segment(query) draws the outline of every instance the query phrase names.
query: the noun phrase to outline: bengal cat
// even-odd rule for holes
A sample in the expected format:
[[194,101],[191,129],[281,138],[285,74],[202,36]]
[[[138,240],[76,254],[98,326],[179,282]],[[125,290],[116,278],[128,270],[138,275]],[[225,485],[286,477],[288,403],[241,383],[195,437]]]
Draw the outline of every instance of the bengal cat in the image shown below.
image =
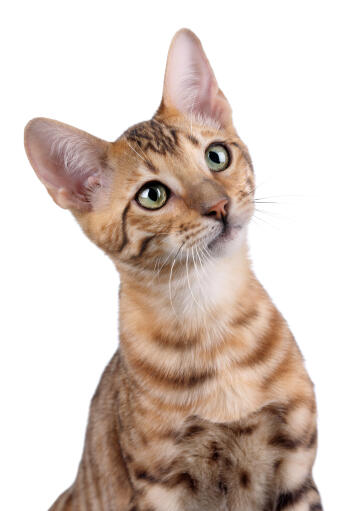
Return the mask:
[[56,204],[71,211],[88,237],[109,255],[120,275],[120,344],[105,371],[92,401],[83,455],[74,484],[54,502],[51,511],[317,511],[323,508],[311,474],[317,446],[316,409],[313,386],[305,369],[302,356],[285,321],[251,270],[246,240],[247,228],[254,211],[254,174],[248,150],[233,127],[230,107],[218,84],[198,38],[185,28],[176,34],[169,50],[161,105],[152,119],[134,126],[111,144],[60,122],[42,118],[33,119],[25,129],[25,147],[31,164]]

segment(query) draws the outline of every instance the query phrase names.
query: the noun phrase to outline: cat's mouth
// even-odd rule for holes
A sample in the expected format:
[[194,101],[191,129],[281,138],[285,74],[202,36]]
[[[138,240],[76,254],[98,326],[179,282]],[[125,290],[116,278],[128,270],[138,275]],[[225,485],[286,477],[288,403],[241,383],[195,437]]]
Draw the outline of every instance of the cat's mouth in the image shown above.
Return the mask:
[[236,239],[243,226],[242,224],[226,222],[223,226],[221,230],[208,245],[208,249],[212,250],[218,247],[227,242],[232,241]]

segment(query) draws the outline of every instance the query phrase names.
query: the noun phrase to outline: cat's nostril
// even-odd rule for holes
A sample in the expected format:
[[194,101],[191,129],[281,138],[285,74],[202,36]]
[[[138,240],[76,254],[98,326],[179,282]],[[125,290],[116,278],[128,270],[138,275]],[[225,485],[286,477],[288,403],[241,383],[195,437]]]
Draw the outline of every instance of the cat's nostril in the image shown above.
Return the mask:
[[228,200],[226,199],[222,199],[214,205],[208,209],[206,213],[204,214],[207,216],[212,216],[219,220],[225,221],[228,213]]

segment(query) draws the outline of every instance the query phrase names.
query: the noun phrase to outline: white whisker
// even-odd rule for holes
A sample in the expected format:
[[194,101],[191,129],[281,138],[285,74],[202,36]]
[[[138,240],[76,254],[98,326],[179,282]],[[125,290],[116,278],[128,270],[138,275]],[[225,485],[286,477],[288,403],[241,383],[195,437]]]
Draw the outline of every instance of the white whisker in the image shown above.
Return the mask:
[[207,273],[203,263],[207,262],[206,261],[206,257],[201,254],[200,253],[200,247],[196,247],[197,256],[200,262],[200,267],[206,277],[207,275]]
[[147,163],[147,161],[146,157],[144,158],[130,143],[126,140],[127,145],[146,163]]
[[171,251],[168,256],[164,262],[161,266],[158,272],[155,276],[155,277],[159,277],[160,274],[162,270],[165,266],[169,260],[172,256],[172,255],[176,253],[177,256],[177,254],[180,249],[180,246],[179,249],[177,248]]
[[204,310],[203,309],[198,302],[195,297],[190,283],[189,274],[188,263],[189,249],[187,249],[186,264],[186,271],[188,287],[190,291],[191,296],[194,301],[198,307],[202,310]]
[[180,250],[182,250],[183,244],[182,242],[173,260],[170,271],[169,278],[168,286],[169,288],[169,295],[170,303],[176,317],[177,317],[177,314],[174,307],[172,297],[172,292],[171,285],[173,269],[176,261],[177,256],[178,257]]

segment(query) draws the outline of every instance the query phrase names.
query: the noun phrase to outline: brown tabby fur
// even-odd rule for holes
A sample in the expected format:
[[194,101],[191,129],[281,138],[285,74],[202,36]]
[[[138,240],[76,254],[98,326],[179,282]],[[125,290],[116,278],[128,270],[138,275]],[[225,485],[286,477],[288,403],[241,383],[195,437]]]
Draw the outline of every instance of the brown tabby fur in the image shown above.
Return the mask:
[[[253,274],[244,242],[240,249],[224,256],[207,258],[193,249],[218,222],[204,214],[221,198],[226,196],[247,221],[253,213],[254,175],[248,151],[231,124],[219,128],[197,119],[192,122],[175,109],[162,104],[153,119],[130,128],[115,142],[105,146],[103,165],[112,171],[113,179],[107,202],[100,208],[73,212],[87,236],[109,255],[120,274],[122,285],[120,293],[120,345],[104,373],[92,401],[83,455],[75,482],[51,507],[51,511],[200,511],[204,510],[247,511],[317,511],[322,509],[318,492],[311,476],[317,446],[316,412],[313,386],[305,370],[301,354],[285,321]],[[154,180],[168,183],[175,195],[158,211],[144,210],[135,203],[134,196],[142,184]],[[214,141],[223,142],[232,154],[228,172],[213,173],[203,169],[205,148]],[[186,249],[182,254],[175,254],[181,244]]]

